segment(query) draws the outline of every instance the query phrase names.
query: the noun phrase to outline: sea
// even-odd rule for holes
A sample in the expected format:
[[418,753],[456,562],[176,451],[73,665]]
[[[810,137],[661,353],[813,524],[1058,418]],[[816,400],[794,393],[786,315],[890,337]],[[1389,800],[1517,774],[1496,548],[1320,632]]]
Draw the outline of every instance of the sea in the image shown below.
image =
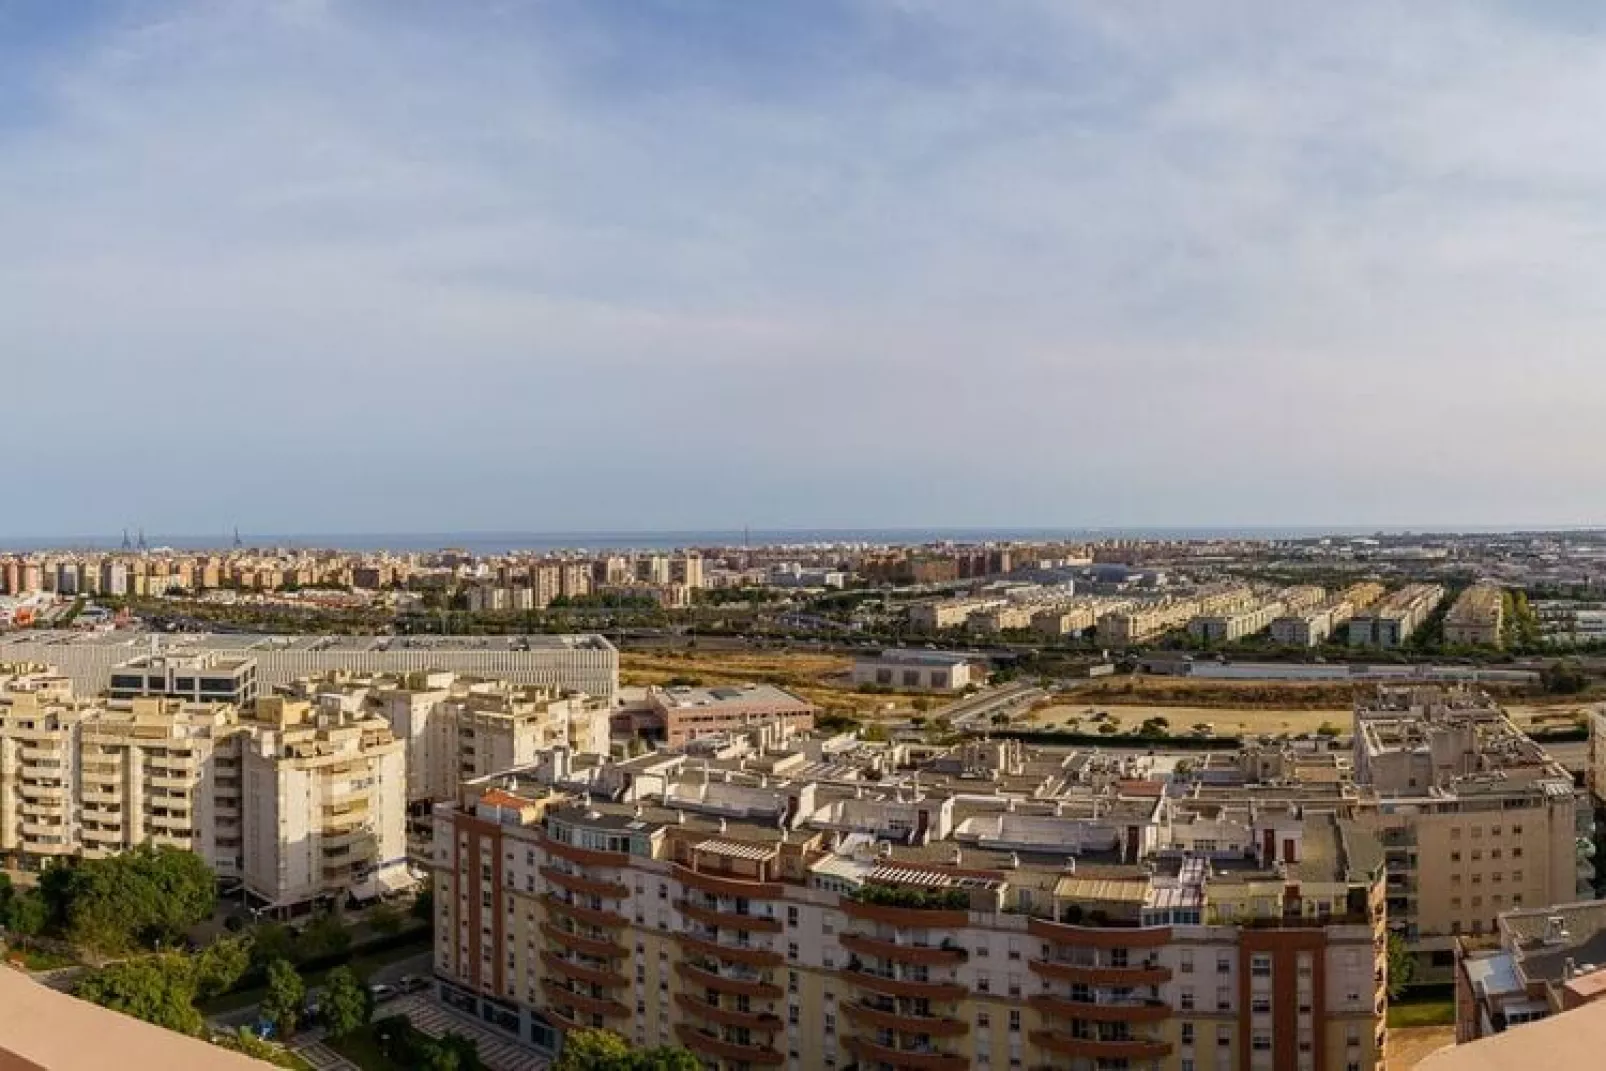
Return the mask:
[[[682,548],[730,548],[746,546],[900,545],[1021,541],[1141,539],[1205,540],[1210,539],[1307,539],[1337,537],[1466,534],[1569,530],[1556,528],[1359,526],[1242,526],[1236,527],[988,527],[830,528],[603,531],[386,533],[240,533],[241,543],[248,548],[321,549],[360,551],[428,552],[452,547],[482,556],[513,552],[663,550]],[[17,552],[43,550],[116,550],[123,546],[123,533],[105,536],[0,538],[0,550]],[[147,547],[181,550],[217,550],[233,546],[234,535],[145,534]]]

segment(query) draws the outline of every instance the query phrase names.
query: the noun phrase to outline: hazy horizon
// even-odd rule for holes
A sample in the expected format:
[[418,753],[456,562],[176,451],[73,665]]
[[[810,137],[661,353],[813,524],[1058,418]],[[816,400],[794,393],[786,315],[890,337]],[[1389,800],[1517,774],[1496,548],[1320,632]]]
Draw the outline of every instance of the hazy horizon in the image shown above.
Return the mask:
[[47,5],[0,1],[0,345],[9,401],[0,446],[22,468],[0,534],[182,532],[677,531],[724,528],[983,527],[1026,514],[1062,528],[1110,528],[1327,526],[1337,517],[1413,517],[1434,530],[1480,528],[1489,516],[1528,517],[1527,528],[1606,524],[1606,423],[1606,305],[1596,292],[1606,258],[1606,155],[1590,119],[1606,98],[1606,8],[1571,0],[1344,4],[1234,0],[1224,5],[974,0],[460,0],[99,0]]

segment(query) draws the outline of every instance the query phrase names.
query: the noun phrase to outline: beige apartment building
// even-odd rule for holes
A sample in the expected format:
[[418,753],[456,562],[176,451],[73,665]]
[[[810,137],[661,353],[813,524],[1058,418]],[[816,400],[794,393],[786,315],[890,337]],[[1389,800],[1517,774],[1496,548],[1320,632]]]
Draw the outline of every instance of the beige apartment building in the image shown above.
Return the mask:
[[1189,635],[1207,644],[1230,643],[1265,630],[1286,610],[1286,604],[1279,600],[1274,600],[1228,613],[1196,616],[1189,621],[1187,628]]
[[1480,583],[1469,587],[1460,594],[1445,616],[1444,633],[1446,645],[1500,647],[1503,643],[1504,591],[1498,584]]
[[1350,585],[1340,593],[1315,605],[1301,608],[1290,607],[1290,612],[1272,622],[1270,629],[1272,640],[1285,646],[1312,647],[1325,643],[1358,612],[1368,607],[1383,595],[1385,588],[1374,582],[1367,581]]
[[1400,647],[1421,626],[1444,599],[1445,589],[1437,584],[1410,584],[1379,599],[1362,612],[1356,613],[1348,622],[1348,641],[1350,646],[1377,647],[1388,649]]
[[1456,937],[1495,932],[1497,917],[1507,911],[1572,901],[1587,893],[1594,874],[1589,859],[1593,817],[1588,807],[1579,807],[1571,775],[1514,725],[1502,710],[1482,693],[1434,688],[1381,688],[1376,697],[1357,706],[1354,725],[1354,778],[1364,796],[1358,816],[1386,846],[1390,924],[1420,956],[1423,976],[1452,967]]
[[91,709],[60,689],[59,678],[43,672],[43,686],[34,686],[35,666],[19,671],[0,670],[0,852],[12,865],[35,870],[54,858],[76,854],[79,844],[77,809],[79,732]]
[[1197,815],[1173,808],[1155,781],[1129,795],[1120,769],[1105,791],[1065,786],[1071,755],[1007,745],[968,745],[951,755],[958,777],[932,767],[870,785],[770,779],[740,763],[694,773],[684,756],[660,755],[595,771],[609,802],[542,783],[528,770],[466,786],[461,802],[435,807],[436,975],[442,1000],[549,1054],[567,1031],[600,1025],[638,1045],[681,1044],[708,1067],[969,1069],[1063,1067],[1237,1071],[1342,1071],[1382,1067],[1386,994],[1383,850],[1365,829],[1337,815],[1277,806]]
[[82,853],[92,857],[114,854],[146,843],[195,851],[222,878],[239,878],[244,871],[241,760],[246,731],[232,705],[154,698],[103,701],[80,727],[81,835]]
[[244,825],[244,882],[252,894],[270,906],[281,907],[347,894],[368,898],[411,885],[406,864],[405,818],[407,782],[403,744],[379,716],[277,697],[258,700],[243,757]]

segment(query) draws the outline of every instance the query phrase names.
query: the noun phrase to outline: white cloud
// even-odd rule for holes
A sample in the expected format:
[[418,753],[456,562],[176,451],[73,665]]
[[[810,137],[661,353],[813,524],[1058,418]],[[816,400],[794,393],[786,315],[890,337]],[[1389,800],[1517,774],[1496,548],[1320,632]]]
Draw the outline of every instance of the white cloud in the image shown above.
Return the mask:
[[[1601,37],[1495,5],[972,3],[956,0],[796,5],[795,36],[754,15],[762,41],[652,33],[647,4],[433,5],[239,1],[177,4],[144,24],[107,23],[29,69],[44,112],[0,125],[0,349],[10,381],[30,384],[0,443],[18,450],[49,440],[39,516],[10,520],[13,530],[213,527],[234,517],[255,530],[933,523],[1566,522],[1603,521],[1592,459],[1606,443],[1591,414],[1606,397],[1600,300],[1605,152],[1591,127],[1606,90]],[[106,460],[192,472],[204,491],[159,497],[142,480],[103,482]]]

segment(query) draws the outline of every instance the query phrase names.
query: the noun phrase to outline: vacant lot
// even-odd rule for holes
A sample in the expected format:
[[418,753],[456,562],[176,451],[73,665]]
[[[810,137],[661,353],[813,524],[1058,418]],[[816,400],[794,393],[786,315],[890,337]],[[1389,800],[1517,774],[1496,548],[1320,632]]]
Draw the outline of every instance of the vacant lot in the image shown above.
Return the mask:
[[1387,1064],[1391,1071],[1409,1071],[1417,1066],[1423,1059],[1442,1048],[1455,1045],[1455,1026],[1395,1027],[1391,1025],[1388,1032],[1387,1051]]
[[[749,682],[775,684],[805,698],[825,712],[865,717],[884,712],[910,712],[915,695],[864,695],[854,690],[848,679],[853,662],[849,657],[801,651],[736,652],[728,651],[666,651],[640,652],[624,651],[620,656],[622,685],[661,685],[675,681],[711,686]],[[929,696],[923,704],[935,707],[949,701],[951,697]]]
[[1351,720],[1350,709],[1229,708],[1196,706],[1120,705],[1082,703],[1079,695],[1075,704],[1059,704],[1035,711],[1017,723],[1024,728],[1068,728],[1096,732],[1098,723],[1093,720],[1093,712],[1104,711],[1120,730],[1134,730],[1147,718],[1160,716],[1168,720],[1172,734],[1185,734],[1194,724],[1209,723],[1218,735],[1300,734],[1314,732],[1325,723],[1347,730]]

